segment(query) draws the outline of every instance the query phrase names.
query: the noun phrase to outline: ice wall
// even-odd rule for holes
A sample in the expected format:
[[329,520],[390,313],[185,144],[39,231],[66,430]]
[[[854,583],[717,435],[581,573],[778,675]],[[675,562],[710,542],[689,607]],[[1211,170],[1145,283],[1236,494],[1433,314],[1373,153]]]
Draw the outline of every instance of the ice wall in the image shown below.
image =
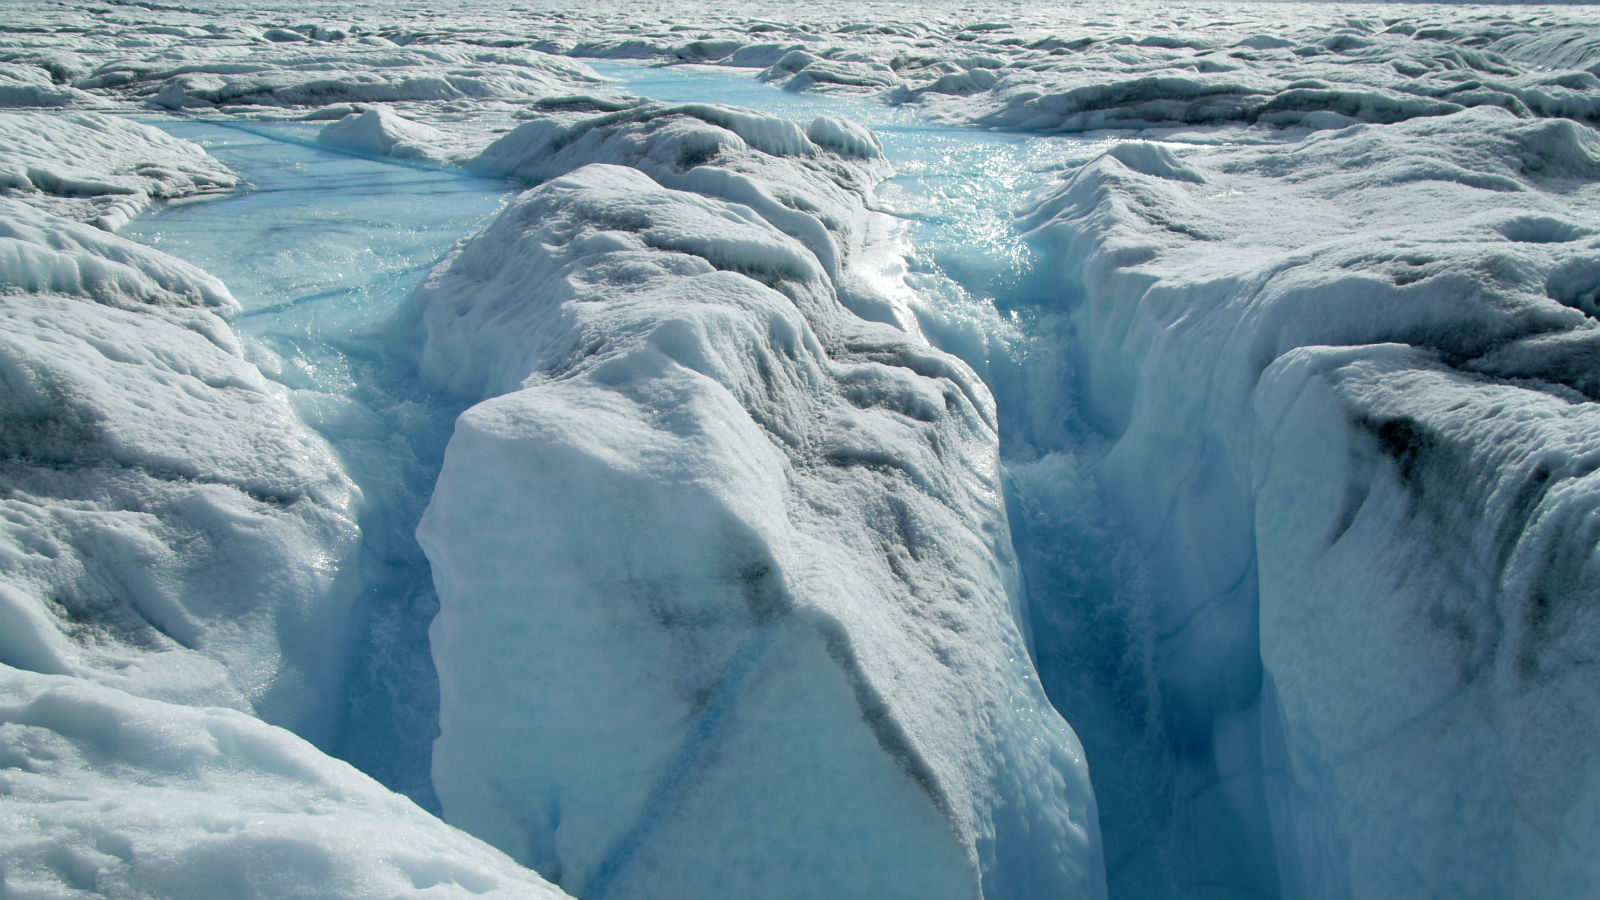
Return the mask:
[[[1146,556],[1158,599],[1156,661],[1173,728],[1209,749],[1222,782],[1258,772],[1285,895],[1587,894],[1595,885],[1585,798],[1596,775],[1584,645],[1591,642],[1594,560],[1591,428],[1596,233],[1582,213],[1595,208],[1600,140],[1573,122],[1528,122],[1494,109],[1319,135],[1288,146],[1184,151],[1147,143],[1122,143],[1041,200],[1034,213],[1035,234],[1055,251],[1059,275],[1085,298],[1074,312],[1088,408],[1115,442],[1097,468],[1098,481]],[[1260,716],[1261,743],[1239,721]]]
[[461,416],[419,537],[432,562],[442,607],[431,633],[443,700],[433,773],[446,816],[582,896],[1090,896],[1104,892],[1093,799],[1076,738],[1043,697],[1023,641],[998,477],[992,399],[968,368],[895,327],[858,318],[848,307],[883,308],[850,274],[878,161],[870,137],[840,122],[793,123],[712,107],[578,102],[562,113],[521,126],[478,158],[475,167],[552,180],[526,193],[432,276],[418,296],[425,373],[456,390],[488,398]]

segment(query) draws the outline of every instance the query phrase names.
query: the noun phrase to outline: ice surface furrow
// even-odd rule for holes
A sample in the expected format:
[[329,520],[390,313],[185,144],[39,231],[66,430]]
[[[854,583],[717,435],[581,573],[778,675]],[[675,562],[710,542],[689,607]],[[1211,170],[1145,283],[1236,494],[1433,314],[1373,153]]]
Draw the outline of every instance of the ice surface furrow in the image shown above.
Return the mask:
[[703,773],[698,771],[713,762],[727,726],[727,720],[741,700],[750,674],[759,667],[772,642],[770,634],[764,629],[756,632],[746,647],[735,655],[707,701],[693,729],[650,792],[642,814],[629,830],[621,836],[595,867],[594,875],[582,889],[573,892],[582,896],[607,896],[616,876],[634,862],[639,850],[667,818],[662,812],[682,803],[684,793],[694,788],[692,778]]

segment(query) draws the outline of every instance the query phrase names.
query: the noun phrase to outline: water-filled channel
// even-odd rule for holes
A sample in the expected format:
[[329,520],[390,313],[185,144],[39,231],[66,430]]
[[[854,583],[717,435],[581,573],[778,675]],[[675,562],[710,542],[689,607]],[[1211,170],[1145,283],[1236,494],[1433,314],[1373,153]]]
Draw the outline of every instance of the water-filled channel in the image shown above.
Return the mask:
[[490,220],[511,189],[506,183],[445,168],[408,165],[336,153],[315,143],[320,125],[161,119],[155,123],[176,136],[199,143],[242,176],[246,185],[228,199],[163,207],[134,221],[122,233],[195,263],[223,279],[244,308],[234,320],[264,371],[289,388],[298,414],[331,442],[362,491],[360,581],[363,587],[363,639],[353,648],[342,734],[329,750],[437,812],[429,775],[430,746],[437,734],[438,690],[425,632],[438,607],[429,568],[412,535],[435,481],[460,402],[431,394],[416,378],[399,314],[421,280],[456,242]]
[[[892,271],[928,340],[967,361],[987,381],[998,402],[1011,524],[1029,596],[1037,664],[1048,693],[1085,743],[1099,800],[1112,895],[1158,896],[1206,882],[1224,896],[1263,882],[1238,855],[1237,826],[1207,812],[1208,770],[1184,763],[1185,737],[1164,728],[1150,655],[1149,615],[1136,560],[1101,507],[1089,472],[1100,438],[1076,416],[1071,362],[1064,349],[1073,298],[1059,296],[1017,225],[1015,213],[1031,191],[1103,149],[1105,141],[997,134],[921,122],[911,113],[866,100],[789,94],[736,73],[699,66],[659,67],[597,63],[622,91],[669,102],[722,102],[799,120],[834,114],[873,127],[897,173],[879,188],[878,205],[900,225],[887,236],[898,268]],[[401,312],[424,275],[454,244],[489,220],[513,186],[447,169],[351,157],[315,144],[316,125],[174,121],[157,123],[175,135],[199,142],[248,181],[248,187],[227,200],[166,207],[133,222],[125,232],[221,276],[245,308],[234,324],[257,348],[260,365],[292,391],[299,413],[331,442],[362,489],[366,617],[363,644],[354,650],[344,737],[330,750],[437,812],[428,774],[439,701],[426,632],[437,606],[428,566],[412,535],[435,481],[459,403],[429,394],[415,378]]]

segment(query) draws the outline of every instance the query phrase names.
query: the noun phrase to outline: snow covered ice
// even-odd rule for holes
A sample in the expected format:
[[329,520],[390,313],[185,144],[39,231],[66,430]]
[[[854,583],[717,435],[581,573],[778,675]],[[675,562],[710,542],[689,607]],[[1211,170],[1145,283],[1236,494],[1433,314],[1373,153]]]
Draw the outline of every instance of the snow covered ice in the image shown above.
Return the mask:
[[1600,16],[1585,7],[1125,3],[1003,7],[632,3],[581,10],[478,2],[444,10],[398,0],[381,4],[0,5],[0,896],[1149,897],[1592,896],[1600,891],[1599,614]]

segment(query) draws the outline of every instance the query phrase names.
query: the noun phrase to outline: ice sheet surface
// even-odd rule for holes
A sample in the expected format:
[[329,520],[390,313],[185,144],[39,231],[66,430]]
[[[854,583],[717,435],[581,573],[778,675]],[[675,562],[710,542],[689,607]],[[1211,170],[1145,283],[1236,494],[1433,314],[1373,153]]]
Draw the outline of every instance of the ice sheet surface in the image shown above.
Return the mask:
[[[109,894],[303,892],[313,871],[323,892],[537,890],[537,876],[325,757],[337,754],[581,894],[855,894],[1076,895],[1155,896],[1592,896],[1596,889],[1594,433],[1600,27],[1592,8],[1286,4],[957,6],[627,3],[587,9],[395,3],[180,7],[7,4],[0,51],[0,298],[5,304],[0,602],[6,780],[5,889]],[[206,139],[256,190],[136,221],[178,224],[152,249],[113,232],[156,202],[217,195],[235,180],[217,160],[126,115],[215,115],[237,130]],[[409,289],[509,191],[530,189],[492,226],[442,263],[412,306]],[[326,150],[469,167],[500,181],[331,155]],[[210,829],[245,814],[285,817],[216,842]],[[432,493],[431,572],[410,532]],[[580,61],[662,103],[634,104]],[[449,848],[422,863],[397,847]]]

